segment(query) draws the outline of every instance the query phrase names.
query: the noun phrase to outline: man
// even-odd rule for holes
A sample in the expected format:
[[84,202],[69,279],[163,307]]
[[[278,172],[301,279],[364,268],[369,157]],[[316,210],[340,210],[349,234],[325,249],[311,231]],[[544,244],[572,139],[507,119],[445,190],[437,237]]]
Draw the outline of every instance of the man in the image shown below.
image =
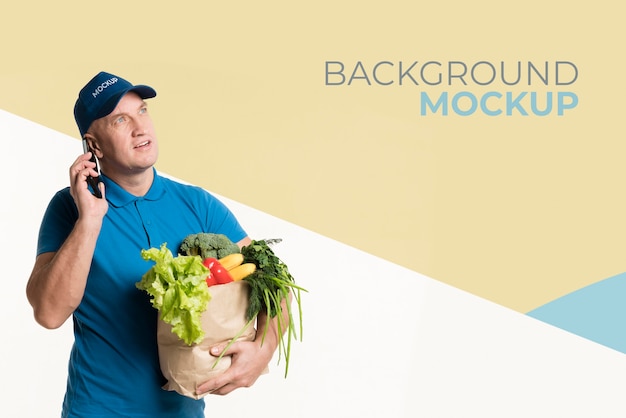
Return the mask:
[[[159,368],[156,335],[157,312],[150,304],[147,294],[134,286],[151,266],[140,257],[141,250],[166,244],[175,252],[186,235],[201,232],[223,233],[241,247],[251,241],[232,213],[219,201],[201,188],[178,183],[160,176],[153,167],[158,157],[158,144],[145,99],[156,97],[156,91],[149,86],[135,85],[110,73],[100,72],[81,91],[75,105],[74,114],[81,135],[99,160],[102,176],[98,187],[103,198],[96,197],[87,182],[88,176],[97,176],[96,164],[90,160],[91,152],[80,155],[70,167],[70,186],[58,192],[51,200],[40,227],[37,256],[27,287],[27,295],[38,323],[49,329],[59,328],[71,315],[73,319],[75,340],[70,354],[67,388],[63,404],[62,417],[112,417],[117,416],[163,418],[204,417],[204,402],[161,389],[165,382]],[[252,385],[270,361],[278,343],[275,320],[261,345],[262,328],[257,341],[234,343],[225,354],[232,354],[232,365],[224,374],[199,386],[198,393],[226,394],[237,388]],[[265,324],[265,318],[259,318],[260,328]],[[225,347],[214,347],[217,354]]]

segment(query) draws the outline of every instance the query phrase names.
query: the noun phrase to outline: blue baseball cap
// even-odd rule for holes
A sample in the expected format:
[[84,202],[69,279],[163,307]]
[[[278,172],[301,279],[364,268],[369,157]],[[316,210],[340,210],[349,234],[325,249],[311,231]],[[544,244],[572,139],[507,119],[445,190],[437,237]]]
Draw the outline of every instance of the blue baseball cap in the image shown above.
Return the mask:
[[136,93],[143,99],[152,98],[156,96],[156,91],[151,87],[144,85],[134,85],[122,78],[106,72],[100,72],[85,85],[80,92],[74,108],[74,116],[82,138],[88,130],[93,121],[108,115],[113,111],[122,97],[127,93],[132,91]]

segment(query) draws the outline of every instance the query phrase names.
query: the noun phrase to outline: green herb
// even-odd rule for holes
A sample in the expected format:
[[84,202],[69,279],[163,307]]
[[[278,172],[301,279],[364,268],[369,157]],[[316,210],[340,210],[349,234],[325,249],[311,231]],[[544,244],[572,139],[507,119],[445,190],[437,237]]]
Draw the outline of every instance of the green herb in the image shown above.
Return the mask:
[[287,377],[291,344],[292,340],[298,338],[290,303],[286,303],[288,323],[284,324],[283,300],[288,300],[290,292],[298,308],[300,341],[302,337],[302,322],[301,291],[307,291],[297,285],[286,264],[276,256],[270,245],[282,241],[278,239],[272,240],[253,240],[249,245],[242,247],[241,252],[244,257],[244,263],[251,262],[258,266],[254,273],[244,279],[250,286],[249,306],[246,313],[247,319],[251,321],[261,312],[267,312],[267,322],[276,316],[277,320],[279,339],[279,361],[284,354],[285,360],[285,375]]

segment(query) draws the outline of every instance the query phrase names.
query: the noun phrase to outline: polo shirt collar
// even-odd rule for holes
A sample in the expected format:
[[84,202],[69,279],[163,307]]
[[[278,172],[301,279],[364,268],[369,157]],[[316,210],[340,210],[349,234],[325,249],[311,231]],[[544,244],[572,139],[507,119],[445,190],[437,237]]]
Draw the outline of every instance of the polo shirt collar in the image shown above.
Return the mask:
[[146,200],[155,201],[161,198],[165,193],[165,189],[163,179],[159,176],[158,176],[155,168],[153,168],[154,178],[151,186],[147,193],[143,196],[135,196],[129,193],[103,173],[101,175],[106,187],[106,198],[109,203],[115,207],[122,207],[138,200]]

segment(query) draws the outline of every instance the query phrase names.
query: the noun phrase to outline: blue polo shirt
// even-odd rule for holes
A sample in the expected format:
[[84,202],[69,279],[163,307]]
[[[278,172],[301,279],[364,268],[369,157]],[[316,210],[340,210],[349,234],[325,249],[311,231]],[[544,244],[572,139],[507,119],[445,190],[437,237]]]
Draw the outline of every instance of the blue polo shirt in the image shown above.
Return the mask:
[[[216,198],[201,188],[182,184],[160,176],[155,171],[155,179],[148,193],[142,197],[132,196],[103,174],[109,206],[97,243],[83,299],[73,315],[75,341],[70,355],[67,388],[63,406],[63,417],[130,417],[171,418],[204,417],[204,401],[192,399],[160,388],[165,382],[160,370],[156,338],[157,311],[151,306],[147,293],[136,288],[135,284],[154,263],[143,260],[140,250],[160,246],[163,242],[175,253],[185,236],[193,233],[204,232],[223,233],[236,243],[247,235],[232,213]],[[37,254],[57,251],[72,230],[79,213],[67,187],[53,197],[44,216],[40,230]]]

